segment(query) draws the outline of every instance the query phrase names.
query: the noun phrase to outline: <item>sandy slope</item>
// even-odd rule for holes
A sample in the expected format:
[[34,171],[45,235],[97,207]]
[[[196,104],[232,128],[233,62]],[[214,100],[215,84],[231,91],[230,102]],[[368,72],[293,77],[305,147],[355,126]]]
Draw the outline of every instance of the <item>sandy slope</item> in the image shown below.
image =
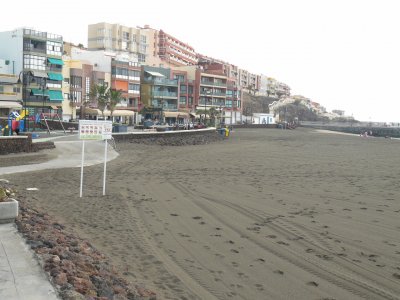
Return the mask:
[[[400,299],[400,200],[399,141],[375,138],[365,139],[355,136],[331,135],[309,130],[243,130],[236,130],[231,138],[221,143],[200,146],[168,147],[122,144],[119,157],[108,164],[108,196],[101,197],[102,165],[85,168],[87,176],[83,199],[79,198],[79,168],[73,169],[52,170],[4,176],[19,185],[24,197],[32,197],[32,204],[56,216],[110,257],[127,279],[143,283],[157,292],[161,299]],[[23,192],[25,186],[40,187],[39,192]]]

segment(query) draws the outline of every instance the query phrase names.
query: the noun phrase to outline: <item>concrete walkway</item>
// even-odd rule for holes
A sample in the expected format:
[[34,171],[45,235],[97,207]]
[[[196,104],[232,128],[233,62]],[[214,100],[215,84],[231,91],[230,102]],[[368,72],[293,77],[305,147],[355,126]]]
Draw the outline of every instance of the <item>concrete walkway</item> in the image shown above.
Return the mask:
[[18,231],[14,223],[0,224],[0,299],[15,300],[47,300],[60,299],[57,295],[56,291],[50,283],[42,269],[35,258],[33,253],[25,242],[22,236]]
[[[0,299],[9,300],[47,300],[60,299],[35,257],[34,253],[26,243],[24,239],[17,229],[14,223],[0,224]],[[57,156],[56,158],[44,163],[0,168],[0,175],[49,169],[77,167],[81,167],[82,142],[78,140],[77,135],[71,136],[67,136],[47,137],[46,140],[53,140],[56,146],[55,152]],[[85,166],[93,165],[103,163],[104,159],[104,142],[100,141],[85,141]],[[114,159],[119,155],[109,145],[107,154],[108,158],[107,161]],[[40,139],[34,141],[37,142],[42,140]]]
[[[57,156],[56,158],[43,163],[37,164],[14,166],[0,168],[0,175],[42,170],[49,169],[67,168],[74,167],[81,167],[82,149],[82,141],[78,140],[78,135],[70,135],[68,136],[58,136],[51,138],[47,137],[43,139],[35,139],[34,142],[47,141],[52,140],[57,148],[53,151]],[[103,163],[104,161],[104,141],[85,141],[85,161],[84,166],[88,166]],[[118,155],[118,153],[112,149],[108,144],[107,161],[115,159]]]

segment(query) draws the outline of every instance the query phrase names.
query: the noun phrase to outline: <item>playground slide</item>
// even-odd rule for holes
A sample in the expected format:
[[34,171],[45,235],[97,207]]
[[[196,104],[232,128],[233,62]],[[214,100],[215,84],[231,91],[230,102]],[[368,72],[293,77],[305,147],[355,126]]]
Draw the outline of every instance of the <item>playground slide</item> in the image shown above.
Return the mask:
[[20,116],[16,118],[16,121],[20,121],[20,120],[24,119],[25,115],[28,115],[29,113],[29,112],[28,110],[28,114],[26,114],[27,110],[22,110],[20,115],[18,115]]
[[[19,121],[24,119],[26,114],[27,116],[29,113],[30,112],[26,110],[22,110],[21,113],[22,114],[17,115],[19,116],[14,119],[17,121]],[[9,125],[7,124],[4,128],[3,130],[2,128],[3,134],[6,132],[8,132]],[[25,113],[28,112],[28,114]]]

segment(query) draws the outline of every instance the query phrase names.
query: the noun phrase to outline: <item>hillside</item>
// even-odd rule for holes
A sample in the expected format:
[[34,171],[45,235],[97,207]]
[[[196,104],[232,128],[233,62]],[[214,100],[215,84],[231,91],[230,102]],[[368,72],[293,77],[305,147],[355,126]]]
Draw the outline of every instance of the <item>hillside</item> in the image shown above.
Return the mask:
[[270,97],[262,96],[258,96],[252,95],[246,92],[242,93],[243,112],[245,115],[249,115],[252,113],[269,113],[269,104],[273,103],[273,102],[278,100],[279,99]]

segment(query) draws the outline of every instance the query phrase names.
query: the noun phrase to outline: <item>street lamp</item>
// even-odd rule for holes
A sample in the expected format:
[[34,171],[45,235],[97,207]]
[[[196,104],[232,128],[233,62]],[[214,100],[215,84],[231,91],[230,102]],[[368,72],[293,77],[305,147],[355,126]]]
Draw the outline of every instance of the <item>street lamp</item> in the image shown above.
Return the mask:
[[47,80],[46,78],[42,78],[39,84],[39,86],[42,91],[42,113],[44,117],[44,109],[45,97],[48,95],[45,95],[45,91],[48,90],[47,85]]
[[205,107],[204,112],[204,125],[206,125],[207,119],[206,121],[207,111],[207,96],[212,94],[212,91],[208,90],[204,90],[204,94],[206,95],[204,98],[204,109]]
[[[25,132],[27,127],[26,124],[26,110],[27,86],[31,85],[29,84],[35,82],[33,75],[31,71],[21,71],[19,74],[17,83],[20,84],[22,84],[22,92],[24,115],[24,130]],[[29,129],[29,122],[28,124],[28,131]],[[21,76],[22,74],[22,78],[21,80]]]

